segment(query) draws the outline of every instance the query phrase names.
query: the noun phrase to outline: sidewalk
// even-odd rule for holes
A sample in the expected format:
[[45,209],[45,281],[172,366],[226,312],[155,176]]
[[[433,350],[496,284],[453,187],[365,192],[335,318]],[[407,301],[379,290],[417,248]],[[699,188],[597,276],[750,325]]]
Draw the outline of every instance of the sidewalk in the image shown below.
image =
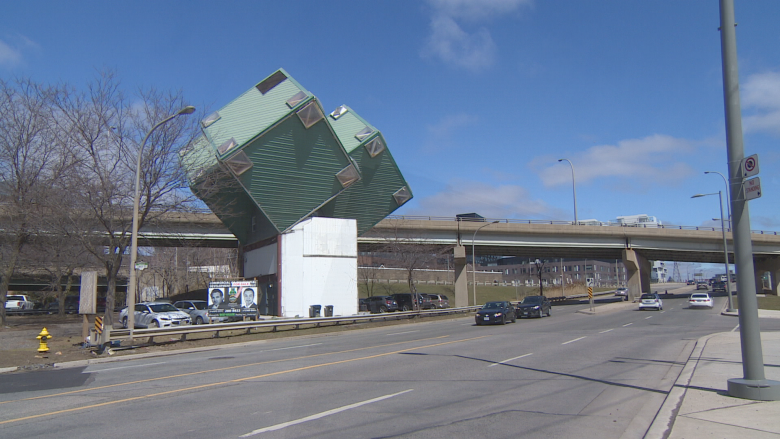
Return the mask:
[[[727,379],[743,378],[740,335],[737,331],[710,335],[699,339],[686,365],[647,433],[646,438],[773,438],[780,439],[780,401],[762,402],[729,397],[727,393]],[[780,332],[766,332],[761,334],[766,379],[780,381]],[[779,311],[772,316],[780,317]]]

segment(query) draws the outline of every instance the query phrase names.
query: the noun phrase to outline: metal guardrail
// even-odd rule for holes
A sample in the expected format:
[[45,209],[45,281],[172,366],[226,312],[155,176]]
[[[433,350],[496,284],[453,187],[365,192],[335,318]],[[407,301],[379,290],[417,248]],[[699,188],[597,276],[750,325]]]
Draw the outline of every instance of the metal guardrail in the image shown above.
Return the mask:
[[[196,325],[189,325],[173,327],[148,329],[133,329],[133,338],[148,338],[171,336],[180,336],[181,340],[186,340],[186,335],[212,332],[216,338],[219,332],[243,330],[248,334],[254,329],[265,328],[272,328],[272,332],[276,332],[281,327],[292,327],[299,330],[301,326],[313,325],[318,328],[324,323],[330,323],[336,326],[343,324],[355,324],[359,322],[367,322],[379,320],[399,320],[405,318],[423,317],[472,312],[481,307],[475,306],[467,307],[400,312],[332,317],[323,317],[292,319],[279,319],[239,322]],[[104,331],[103,343],[130,339],[130,329],[111,329]]]
[[[385,219],[430,221],[475,222],[490,222],[497,221],[500,223],[525,224],[567,225],[576,225],[573,221],[552,220],[510,219],[491,218],[475,219],[459,219],[450,217],[397,215],[388,215]],[[613,227],[636,228],[651,228],[681,230],[714,231],[721,232],[721,227],[685,226],[679,225],[657,224],[648,225],[642,224],[625,224],[614,222],[601,222],[597,224],[584,223],[580,220],[578,226],[585,227]],[[773,235],[778,235],[780,232],[774,231],[750,230],[752,234]],[[731,232],[731,228],[726,228],[726,232]]]

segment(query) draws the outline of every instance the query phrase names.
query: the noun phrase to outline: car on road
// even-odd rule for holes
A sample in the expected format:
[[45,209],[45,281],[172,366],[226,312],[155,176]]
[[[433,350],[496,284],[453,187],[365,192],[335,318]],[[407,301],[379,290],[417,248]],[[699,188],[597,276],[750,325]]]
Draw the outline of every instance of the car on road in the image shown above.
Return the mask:
[[624,287],[622,287],[616,289],[615,294],[616,297],[621,297],[625,300],[628,300],[628,289]]
[[546,296],[527,296],[516,306],[516,314],[517,318],[534,316],[540,318],[544,315],[551,316],[551,302]]
[[657,293],[645,293],[640,296],[639,310],[650,309],[655,309],[659,311],[663,310],[663,305],[662,301],[660,297]]
[[397,311],[399,310],[398,304],[392,296],[383,296],[372,296],[367,298],[366,302],[367,306],[367,310],[372,313],[383,313]]
[[208,302],[204,300],[186,300],[182,301],[178,301],[173,304],[174,307],[186,313],[190,316],[191,322],[196,325],[212,323],[219,323],[228,321],[228,317],[218,317],[214,316],[209,319],[208,312]]
[[708,290],[709,287],[708,287],[707,283],[703,282],[699,282],[696,286],[696,290]]
[[509,301],[495,301],[493,302],[488,302],[476,313],[475,320],[476,325],[491,324],[505,324],[508,322],[515,322],[516,320],[515,308]]
[[5,309],[8,311],[17,311],[32,310],[35,306],[34,302],[30,301],[26,295],[6,295]]
[[[191,321],[190,315],[174,307],[171,303],[163,302],[149,302],[136,304],[134,310],[135,327],[140,328],[148,328],[167,327],[189,325]],[[128,308],[125,308],[120,311],[119,319],[124,329],[128,327]]]
[[428,296],[431,300],[432,306],[435,309],[442,309],[449,308],[450,306],[448,297],[446,295],[436,294],[428,294]]
[[712,285],[712,290],[713,292],[718,291],[726,292],[727,291],[726,286],[726,282],[724,281],[714,281]]
[[695,285],[695,281],[693,280],[688,280],[686,283],[686,285]]
[[689,308],[704,307],[713,308],[713,301],[708,293],[695,293],[690,296],[688,303],[689,303]]

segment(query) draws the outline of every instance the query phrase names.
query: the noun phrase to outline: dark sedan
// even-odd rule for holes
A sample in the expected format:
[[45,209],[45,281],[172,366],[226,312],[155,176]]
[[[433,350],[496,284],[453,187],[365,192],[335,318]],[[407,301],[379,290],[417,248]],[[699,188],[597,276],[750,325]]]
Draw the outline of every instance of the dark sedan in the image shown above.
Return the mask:
[[544,296],[527,296],[518,304],[516,313],[518,318],[535,316],[540,318],[544,315],[549,317],[551,314],[551,303],[549,299]]
[[476,313],[475,320],[477,325],[498,323],[505,324],[509,321],[514,322],[516,321],[515,308],[510,302],[504,301],[499,301],[497,302],[488,302]]

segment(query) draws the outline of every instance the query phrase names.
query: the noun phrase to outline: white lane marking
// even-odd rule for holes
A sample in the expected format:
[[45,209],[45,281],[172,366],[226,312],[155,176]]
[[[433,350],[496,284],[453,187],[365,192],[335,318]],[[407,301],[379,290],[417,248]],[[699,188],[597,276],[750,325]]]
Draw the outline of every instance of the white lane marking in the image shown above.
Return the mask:
[[274,351],[283,350],[300,348],[320,345],[323,343],[316,343],[314,344],[302,345],[298,346],[286,347],[282,348],[278,348],[266,350],[267,351]]
[[412,391],[413,389],[409,389],[404,391],[348,405],[316,414],[296,420],[291,421],[256,430],[240,436],[242,438],[251,436],[266,432],[279,430],[290,426],[299,424],[313,420],[320,419],[327,416],[376,402],[387,399]]
[[599,334],[601,334],[609,332],[613,330],[614,329],[610,329],[603,331],[599,332]]
[[633,321],[632,323],[628,323],[624,325],[621,326],[625,327],[629,326],[633,324]]
[[564,345],[578,341],[583,339],[587,337],[585,336],[584,336],[565,342],[560,344]]
[[508,359],[489,365],[488,367],[492,367],[498,365],[507,363],[507,362],[533,355],[533,353],[529,353],[520,356]]
[[649,316],[644,319],[649,319],[653,317],[651,316]]
[[665,311],[660,311],[660,313],[665,313]]
[[730,332],[734,332],[735,331],[739,328],[739,324],[733,328]]
[[411,331],[400,332],[396,333],[386,334],[386,336],[397,335],[412,333],[419,332],[419,330],[413,330]]
[[156,363],[148,363],[126,366],[118,367],[96,370],[91,370],[85,373],[101,372],[117,370],[131,368],[142,367],[156,365],[164,364],[167,362],[158,362]]

